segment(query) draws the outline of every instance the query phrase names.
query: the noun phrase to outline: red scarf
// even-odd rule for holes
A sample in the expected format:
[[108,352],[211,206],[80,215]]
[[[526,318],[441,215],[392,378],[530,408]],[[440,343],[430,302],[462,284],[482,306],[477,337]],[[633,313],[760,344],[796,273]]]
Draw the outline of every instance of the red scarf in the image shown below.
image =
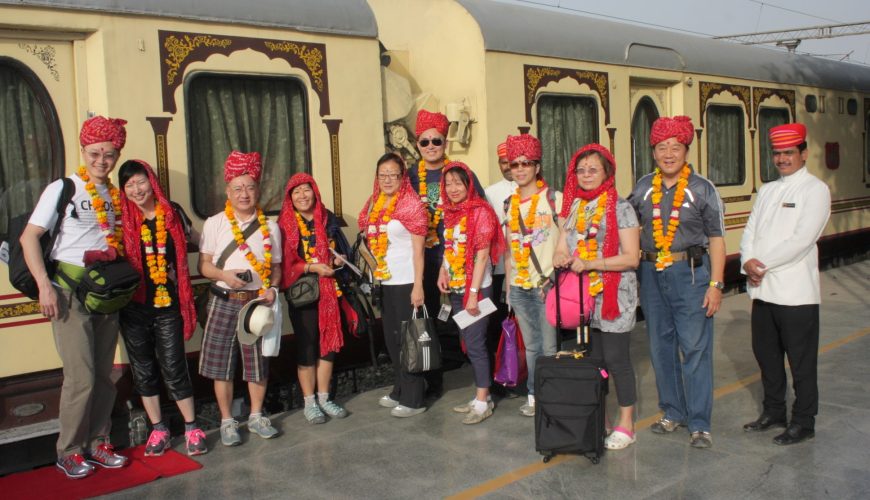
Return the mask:
[[[404,172],[401,186],[397,194],[399,198],[391,218],[398,221],[412,234],[425,237],[428,231],[428,212],[426,207],[420,200],[420,195],[412,188],[407,172]],[[358,217],[359,229],[365,234],[368,230],[370,210],[377,200],[381,190],[375,177],[373,192],[364,205]]]
[[[605,223],[606,229],[602,251],[603,258],[618,255],[619,251],[619,228],[616,216],[616,207],[618,195],[615,185],[616,162],[610,151],[603,146],[594,143],[586,145],[575,153],[568,164],[560,217],[567,218],[574,200],[579,198],[588,201],[595,200],[603,192],[607,192],[607,199],[605,207]],[[595,151],[608,160],[613,166],[614,173],[607,177],[599,187],[591,191],[586,191],[578,185],[575,170],[579,156],[588,151]],[[621,272],[607,271],[601,271],[604,293],[604,301],[602,305],[602,318],[608,320],[616,319],[620,313],[618,302],[618,289],[621,279]],[[578,218],[586,215],[578,213]]]
[[[445,215],[444,222],[445,228],[455,227],[463,217],[467,217],[466,224],[466,237],[465,272],[466,276],[465,291],[463,298],[463,305],[467,303],[473,275],[475,253],[484,248],[489,248],[492,263],[496,264],[505,250],[505,244],[504,239],[497,216],[489,203],[478,195],[473,182],[474,175],[467,165],[461,162],[450,162],[444,167],[441,179],[440,193]],[[458,204],[451,202],[446,193],[445,183],[446,173],[452,168],[460,168],[464,170],[469,180],[466,199]]]
[[[300,233],[296,216],[296,211],[291,198],[291,191],[300,185],[309,184],[315,195],[313,223],[315,240],[314,255],[320,263],[329,265],[333,260],[329,247],[327,232],[328,210],[324,207],[318,187],[312,176],[300,172],[290,178],[284,190],[285,194],[278,221],[283,237],[282,281],[281,286],[284,290],[294,283],[302,274],[292,272],[304,260],[297,252],[300,239]],[[338,299],[335,292],[335,277],[319,277],[320,297],[318,303],[318,321],[320,333],[320,355],[325,356],[331,352],[338,352],[344,345]]]
[[[133,160],[145,167],[153,193],[155,203],[161,206],[165,215],[165,225],[173,241],[175,252],[176,281],[180,311],[182,316],[184,340],[189,340],[197,326],[197,317],[187,261],[187,240],[179,217],[163,192],[152,168],[144,160]],[[141,228],[144,218],[143,214],[136,204],[127,198],[123,186],[121,186],[122,218],[124,237],[125,257],[142,278],[132,300],[144,304],[146,299],[146,279],[151,279],[146,274],[143,268],[141,252]]]

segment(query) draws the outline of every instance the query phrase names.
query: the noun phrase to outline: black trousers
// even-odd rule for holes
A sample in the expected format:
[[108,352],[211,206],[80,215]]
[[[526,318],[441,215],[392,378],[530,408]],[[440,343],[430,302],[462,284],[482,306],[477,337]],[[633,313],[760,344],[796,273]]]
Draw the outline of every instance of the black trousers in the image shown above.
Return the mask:
[[819,304],[785,306],[754,299],[752,305],[752,342],[753,352],[761,370],[762,383],[764,391],[763,412],[775,418],[786,418],[786,397],[787,381],[783,356],[787,355],[791,371],[795,395],[791,422],[813,430],[818,408],[817,365],[819,341]]
[[[425,298],[424,303],[428,313],[432,317],[436,317],[439,313],[441,305],[441,291],[438,289],[437,282],[442,264],[443,254],[440,250],[443,246],[439,246],[434,249],[425,249],[423,285]],[[433,393],[440,394],[443,392],[443,371],[440,369],[424,372],[423,376],[428,387],[428,391]],[[439,334],[442,334],[442,328],[445,324],[436,320],[436,324],[439,328]]]
[[383,285],[382,290],[383,301],[382,314],[382,320],[385,343],[392,361],[394,372],[394,384],[390,397],[404,406],[411,408],[419,408],[423,406],[425,384],[423,375],[409,373],[401,368],[400,358],[401,340],[401,323],[411,319],[412,309],[410,295],[414,284],[405,285]]

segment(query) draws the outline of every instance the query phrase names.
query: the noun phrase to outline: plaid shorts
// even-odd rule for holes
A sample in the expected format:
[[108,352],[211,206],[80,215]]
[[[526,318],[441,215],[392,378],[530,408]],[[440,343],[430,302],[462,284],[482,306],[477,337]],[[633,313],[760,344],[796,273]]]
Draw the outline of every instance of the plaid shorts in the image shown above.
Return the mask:
[[251,346],[239,344],[237,337],[237,326],[238,314],[246,302],[235,300],[225,300],[210,294],[208,306],[208,317],[203,336],[203,341],[199,359],[199,373],[204,377],[216,380],[232,380],[238,363],[237,352],[241,353],[243,380],[247,382],[259,382],[267,379],[269,370],[268,359],[262,356],[261,339]]

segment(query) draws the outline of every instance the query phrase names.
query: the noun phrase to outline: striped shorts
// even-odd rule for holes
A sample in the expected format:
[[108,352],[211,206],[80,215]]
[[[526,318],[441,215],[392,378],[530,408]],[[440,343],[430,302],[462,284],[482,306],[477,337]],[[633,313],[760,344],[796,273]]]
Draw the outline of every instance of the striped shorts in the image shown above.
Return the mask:
[[239,344],[236,334],[238,315],[245,302],[234,300],[225,300],[210,294],[208,306],[208,318],[204,330],[202,346],[199,359],[199,374],[207,378],[217,380],[233,380],[240,352],[242,363],[242,379],[247,382],[259,382],[267,379],[269,370],[268,359],[262,356],[261,340],[250,346]]

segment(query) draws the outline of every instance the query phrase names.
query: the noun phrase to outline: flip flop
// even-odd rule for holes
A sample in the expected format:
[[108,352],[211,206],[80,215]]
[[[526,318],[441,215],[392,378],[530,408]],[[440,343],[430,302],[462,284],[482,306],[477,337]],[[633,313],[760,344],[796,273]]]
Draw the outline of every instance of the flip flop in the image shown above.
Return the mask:
[[623,449],[636,442],[636,438],[634,433],[622,427],[618,426],[613,429],[613,431],[605,440],[605,448],[611,450],[618,450]]

